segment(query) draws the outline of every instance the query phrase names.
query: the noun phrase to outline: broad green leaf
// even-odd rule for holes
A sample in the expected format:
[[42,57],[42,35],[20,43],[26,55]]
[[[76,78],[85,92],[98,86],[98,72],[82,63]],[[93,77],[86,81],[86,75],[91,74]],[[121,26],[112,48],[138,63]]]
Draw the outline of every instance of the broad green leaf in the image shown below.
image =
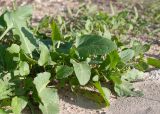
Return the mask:
[[26,98],[19,97],[15,96],[17,97],[12,98],[12,103],[11,103],[13,114],[21,114],[21,111],[25,108],[27,104],[27,100],[24,99]]
[[73,71],[73,68],[65,65],[63,66],[62,64],[61,66],[57,66],[56,71],[56,75],[57,79],[61,79],[66,78],[71,75],[72,75]]
[[11,53],[19,53],[20,52],[20,48],[19,45],[15,44],[13,44],[8,48],[6,49]]
[[138,79],[142,79],[143,74],[144,73],[135,69],[133,69],[126,72],[127,73],[122,74],[121,78],[119,77],[120,78],[116,78],[115,82],[113,78],[114,76],[110,78],[114,81],[114,88],[115,92],[119,95],[117,96],[142,96],[142,92],[138,91],[134,91],[134,87],[133,87],[132,83],[129,82],[134,81]]
[[44,114],[58,114],[59,112],[59,100],[57,92],[57,90],[53,88],[45,87],[47,86],[49,82],[49,78],[51,77],[51,74],[47,72],[43,72],[45,73],[40,73],[36,75],[38,76],[34,79],[34,83],[36,87],[38,94],[38,95],[41,100],[41,102],[44,104],[40,104],[39,107],[43,113]]
[[136,69],[131,69],[133,70],[129,70],[124,74],[122,75],[121,79],[124,80],[131,81],[135,81],[139,79],[142,79],[143,75],[143,72]]
[[69,53],[72,46],[72,43],[70,42],[65,42],[62,44],[60,44],[59,48],[56,49],[57,52],[67,54]]
[[84,56],[85,55],[102,55],[107,54],[116,49],[117,47],[115,43],[110,40],[106,38],[100,37],[102,36],[94,35],[85,35],[80,38],[77,38],[76,41],[76,46],[78,51],[80,55]]
[[142,92],[138,91],[134,91],[134,88],[132,84],[126,81],[124,81],[120,84],[115,83],[114,88],[114,89],[118,96],[141,96],[144,94]]
[[2,45],[0,45],[0,72],[1,70],[4,71],[12,71],[16,69],[18,64],[16,61],[13,61],[13,58],[18,56],[15,56],[6,50],[6,47]]
[[86,85],[90,79],[91,73],[91,69],[88,63],[87,62],[83,62],[77,63],[75,60],[71,59],[71,62],[73,65],[76,76],[81,86],[82,85]]
[[125,50],[119,53],[119,55],[121,59],[122,62],[126,63],[131,60],[134,56],[134,50],[130,49],[126,49],[128,50]]
[[61,38],[61,34],[60,31],[55,21],[53,19],[52,22],[50,24],[52,31],[52,41],[54,42],[56,40],[61,40],[62,36]]
[[27,27],[27,22],[26,22],[28,18],[32,13],[32,7],[30,6],[20,6],[22,7],[18,7],[16,10],[9,12],[5,13],[4,17],[4,21],[5,20],[7,25],[7,29],[11,29],[14,28],[13,31],[14,35],[18,35],[20,39],[21,43],[21,47],[23,51],[31,56],[33,50],[35,49],[36,45],[36,41],[32,33]]
[[107,107],[108,106],[110,105],[109,101],[110,95],[111,93],[109,89],[101,86],[100,82],[95,82],[94,85],[97,89],[101,95],[104,99]]
[[51,57],[50,58],[50,53],[48,47],[42,43],[40,43],[39,46],[40,52],[41,50],[39,61],[38,59],[38,63],[41,67],[42,66],[48,63]]
[[21,76],[24,76],[29,75],[30,71],[30,69],[28,63],[24,61],[21,61],[19,65],[19,71]]

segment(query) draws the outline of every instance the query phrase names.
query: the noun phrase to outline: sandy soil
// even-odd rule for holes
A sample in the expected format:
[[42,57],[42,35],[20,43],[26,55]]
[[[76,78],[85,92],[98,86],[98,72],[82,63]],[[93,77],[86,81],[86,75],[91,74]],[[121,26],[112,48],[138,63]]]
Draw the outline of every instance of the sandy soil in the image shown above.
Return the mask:
[[124,97],[116,99],[111,98],[111,106],[108,108],[106,108],[98,107],[98,105],[86,99],[79,96],[70,97],[73,95],[68,94],[62,97],[61,98],[60,102],[61,108],[61,114],[76,114],[74,113],[81,114],[159,114],[160,112],[160,70],[155,70],[144,74],[144,81],[138,82],[134,84],[135,87],[143,91],[144,95],[143,97]]

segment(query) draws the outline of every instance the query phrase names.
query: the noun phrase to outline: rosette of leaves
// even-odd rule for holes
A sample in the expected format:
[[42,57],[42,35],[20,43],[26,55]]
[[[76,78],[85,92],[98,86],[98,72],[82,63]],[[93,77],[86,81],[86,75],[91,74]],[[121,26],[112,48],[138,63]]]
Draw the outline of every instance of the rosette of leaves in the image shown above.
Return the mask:
[[[0,17],[2,21],[1,27],[3,28],[2,32],[0,35],[0,41],[12,39],[12,41],[6,44],[0,43],[0,73],[3,77],[0,77],[0,82],[3,86],[0,87],[0,101],[4,101],[0,105],[0,112],[7,113],[21,114],[21,113],[25,107],[29,106],[33,114],[34,112],[34,106],[37,106],[43,114],[55,114],[59,113],[59,109],[58,105],[59,101],[57,91],[63,87],[69,87],[73,91],[80,93],[84,90],[86,97],[93,99],[95,95],[95,100],[101,103],[105,103],[106,106],[109,106],[110,95],[112,92],[106,84],[111,84],[111,86],[119,96],[135,96],[141,93],[138,91],[134,91],[132,84],[133,81],[141,78],[142,72],[134,68],[135,64],[140,60],[143,60],[143,54],[146,50],[141,50],[138,54],[137,49],[139,45],[135,45],[129,48],[110,36],[110,37],[92,34],[82,35],[70,40],[64,38],[59,29],[59,27],[55,21],[49,18],[42,20],[35,32],[35,28],[29,25],[28,20],[32,12],[30,6],[21,6],[14,10],[4,12]],[[40,33],[43,28],[51,30],[51,34],[49,35]],[[6,74],[10,74],[10,79],[6,82],[3,78]],[[92,87],[95,91],[88,94],[91,90],[84,89],[87,87]],[[10,105],[10,110],[6,110],[2,107]],[[8,104],[4,103],[5,100],[9,100]],[[123,45],[118,45],[119,42]],[[140,56],[137,60],[137,55]]]

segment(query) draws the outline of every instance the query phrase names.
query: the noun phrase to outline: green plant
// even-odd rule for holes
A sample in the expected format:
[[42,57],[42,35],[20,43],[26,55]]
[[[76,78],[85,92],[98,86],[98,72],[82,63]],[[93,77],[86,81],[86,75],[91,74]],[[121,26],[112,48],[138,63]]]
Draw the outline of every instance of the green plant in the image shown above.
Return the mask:
[[[97,101],[103,102],[109,107],[109,98],[112,91],[108,88],[107,84],[109,84],[118,96],[133,96],[142,95],[141,91],[135,91],[132,85],[132,82],[142,77],[143,72],[137,69],[144,70],[147,68],[137,62],[141,61],[145,64],[143,57],[144,52],[148,51],[149,47],[147,44],[142,44],[136,41],[131,44],[127,44],[127,45],[111,35],[106,35],[94,34],[94,32],[86,32],[82,34],[77,30],[76,37],[72,34],[66,38],[61,33],[58,26],[54,20],[49,17],[45,17],[41,22],[38,27],[32,27],[29,20],[32,13],[31,6],[22,6],[10,11],[6,10],[0,17],[1,22],[0,27],[0,77],[0,113],[8,114],[9,113],[20,114],[23,109],[27,106],[29,106],[34,114],[33,105],[39,106],[39,108],[43,114],[56,114],[59,112],[58,101],[59,101],[58,97],[57,90],[62,89],[67,86],[73,91],[79,92],[84,91],[85,95],[91,97],[86,93],[91,90],[88,90],[87,87],[91,87],[96,89],[95,93],[102,95],[95,97]],[[42,30],[47,29],[53,31],[49,36]],[[100,25],[107,24],[100,21]],[[96,17],[101,19],[104,15]],[[88,29],[88,25],[86,25],[86,29]],[[6,106],[10,106],[9,110]],[[101,101],[100,98],[104,99]],[[142,50],[137,50],[138,48]]]

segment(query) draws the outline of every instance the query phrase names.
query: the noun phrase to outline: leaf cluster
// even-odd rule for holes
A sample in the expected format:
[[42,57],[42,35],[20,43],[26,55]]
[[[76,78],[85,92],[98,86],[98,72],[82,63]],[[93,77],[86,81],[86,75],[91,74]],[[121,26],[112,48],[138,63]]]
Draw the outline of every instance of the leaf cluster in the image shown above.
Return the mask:
[[[100,24],[95,23],[93,30],[91,32],[90,25],[91,22],[87,20],[85,24],[86,30],[82,35],[80,31],[74,31],[76,35],[70,34],[63,31],[56,22],[52,18],[48,17],[43,18],[37,27],[31,26],[30,17],[32,14],[32,10],[31,6],[22,6],[10,11],[7,10],[1,14],[0,18],[1,22],[0,27],[0,83],[0,112],[6,114],[11,113],[20,114],[25,107],[29,106],[34,113],[34,108],[31,106],[38,106],[43,114],[57,114],[59,111],[59,105],[58,90],[62,89],[69,88],[74,92],[79,92],[84,91],[86,93],[91,90],[85,89],[88,87],[94,88],[95,92],[101,96],[94,97],[100,103],[105,103],[106,106],[109,106],[110,95],[115,93],[119,96],[133,96],[142,95],[141,91],[135,91],[132,82],[138,79],[141,79],[144,71],[148,68],[148,64],[144,61],[143,54],[149,49],[149,45],[134,41],[127,45],[108,33],[105,28],[108,24],[101,21],[97,22]],[[93,31],[97,31],[97,29],[94,30],[95,26],[100,28],[103,27],[103,31],[107,35],[97,34]],[[96,15],[96,18],[100,20],[107,18],[106,21],[111,19],[102,14]],[[50,30],[50,34],[43,31],[45,30]],[[11,108],[6,109],[7,105]],[[109,90],[108,83],[111,87]],[[116,17],[112,17],[113,21]],[[70,32],[74,32],[71,29]],[[87,96],[89,94],[83,94]]]

